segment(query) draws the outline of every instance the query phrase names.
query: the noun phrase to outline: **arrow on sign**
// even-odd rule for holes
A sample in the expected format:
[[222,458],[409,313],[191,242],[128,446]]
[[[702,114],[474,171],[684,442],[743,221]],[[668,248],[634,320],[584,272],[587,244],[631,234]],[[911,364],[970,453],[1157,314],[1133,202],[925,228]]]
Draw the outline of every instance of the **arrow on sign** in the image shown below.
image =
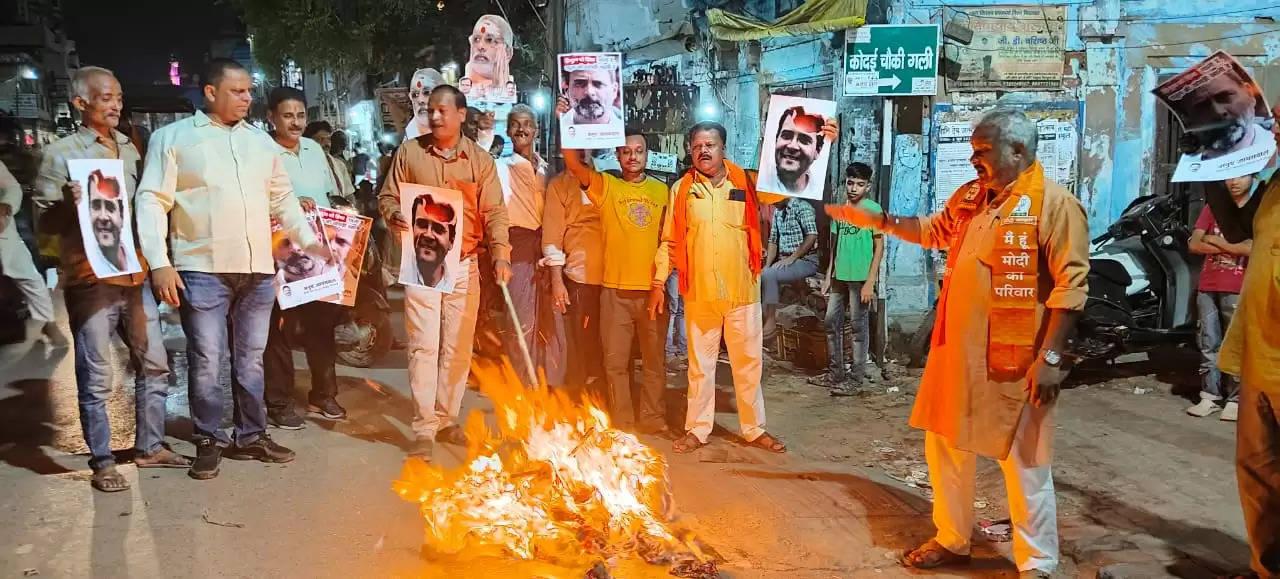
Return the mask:
[[885,79],[878,79],[878,87],[889,87],[892,89],[896,89],[901,83],[901,79],[895,75],[891,78]]

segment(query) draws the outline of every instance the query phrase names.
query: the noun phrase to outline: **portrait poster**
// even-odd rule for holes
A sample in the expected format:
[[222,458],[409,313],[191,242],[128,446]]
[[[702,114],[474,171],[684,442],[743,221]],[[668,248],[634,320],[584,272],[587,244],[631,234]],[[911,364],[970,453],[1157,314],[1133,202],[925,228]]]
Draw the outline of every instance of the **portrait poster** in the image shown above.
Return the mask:
[[382,132],[395,133],[406,129],[414,117],[414,108],[411,102],[409,89],[404,87],[392,87],[390,88],[380,88],[375,91],[379,106],[382,128]]
[[326,208],[321,208],[317,211],[332,253],[332,257],[342,281],[342,293],[323,300],[350,307],[354,305],[366,250],[373,221],[363,216]]
[[1152,91],[1174,114],[1186,134],[1194,138],[1194,151],[1181,156],[1172,178],[1172,182],[1216,181],[1257,173],[1266,167],[1275,151],[1275,141],[1270,131],[1271,116],[1262,89],[1233,56],[1219,50],[1157,87]]
[[405,104],[408,110],[408,119],[403,121],[397,128],[403,127],[405,142],[431,132],[428,116],[428,103],[430,93],[438,86],[445,83],[443,75],[437,70],[430,68],[416,70],[410,81]]
[[85,253],[95,275],[101,279],[141,272],[141,266],[136,253],[130,202],[132,192],[127,191],[123,163],[121,159],[75,159],[68,161],[68,173],[71,180],[79,183],[82,191],[77,209]]
[[458,79],[458,87],[466,96],[469,102],[514,103],[517,99],[517,87],[511,74],[511,63],[514,53],[514,34],[511,26],[503,16],[487,14],[478,18],[468,38],[469,53],[463,76]]
[[824,142],[821,130],[826,121],[835,117],[838,108],[834,101],[777,95],[771,95],[759,163],[758,191],[822,201],[830,153],[832,144]]
[[401,237],[401,260],[399,282],[407,286],[424,287],[446,293],[454,293],[455,277],[460,269],[462,243],[465,224],[463,199],[460,191],[402,182],[400,186],[401,200],[401,212],[410,227]]
[[1059,90],[1063,80],[1066,34],[1066,8],[1062,6],[1007,6],[965,7],[962,13],[952,10],[947,13],[948,20],[972,31],[972,38],[967,45],[955,42],[946,42],[946,56],[959,67],[957,78],[947,81],[948,91]]
[[[281,309],[288,309],[307,303],[342,294],[342,282],[337,265],[332,260],[332,255],[325,257],[307,252],[296,244],[277,220],[272,219],[272,251],[277,270],[275,281],[278,303]],[[325,232],[317,211],[304,214],[306,221],[318,239],[325,240]]]
[[625,118],[621,77],[622,55],[616,52],[608,53],[580,53],[560,54],[558,58],[559,82],[562,94],[569,102],[570,109],[560,117],[559,122],[561,140],[563,148],[578,149],[611,148],[625,145]]

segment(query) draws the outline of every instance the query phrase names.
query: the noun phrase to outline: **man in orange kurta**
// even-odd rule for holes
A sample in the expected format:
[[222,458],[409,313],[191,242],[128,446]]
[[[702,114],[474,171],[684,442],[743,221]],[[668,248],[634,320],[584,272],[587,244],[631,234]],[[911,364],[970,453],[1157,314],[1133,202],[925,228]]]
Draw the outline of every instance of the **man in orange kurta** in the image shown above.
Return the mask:
[[872,227],[929,248],[949,250],[948,264],[930,355],[911,418],[911,426],[926,430],[925,449],[935,495],[933,519],[938,531],[934,539],[902,556],[903,565],[927,568],[968,562],[972,528],[976,455],[999,460],[1009,495],[1016,564],[1024,577],[1048,576],[1058,563],[1056,508],[1051,471],[1052,407],[1065,373],[1061,366],[1066,337],[1086,302],[1089,240],[1085,210],[1067,190],[1048,180],[1036,159],[1037,125],[1018,110],[996,109],[985,114],[974,129],[972,162],[979,177],[956,191],[940,213],[921,218],[896,217],[849,205],[828,206],[832,217],[863,227]]

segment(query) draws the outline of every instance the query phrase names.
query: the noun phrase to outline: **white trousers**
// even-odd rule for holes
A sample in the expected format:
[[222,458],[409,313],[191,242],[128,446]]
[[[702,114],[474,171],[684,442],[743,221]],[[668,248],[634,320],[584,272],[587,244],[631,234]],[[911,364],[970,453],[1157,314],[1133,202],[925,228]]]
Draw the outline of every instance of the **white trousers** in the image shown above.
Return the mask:
[[722,336],[727,348],[734,383],[741,435],[748,441],[753,441],[765,432],[765,411],[763,393],[761,388],[762,366],[762,316],[759,304],[730,304],[726,302],[704,302],[686,301],[684,312],[687,330],[689,359],[688,378],[688,406],[685,428],[705,444],[713,428],[715,417],[715,375]]
[[432,437],[440,430],[457,423],[470,369],[480,298],[480,287],[478,267],[475,259],[468,259],[458,269],[453,293],[443,293],[433,289],[405,286],[405,315],[409,363],[408,370],[415,411],[412,427],[417,438]]
[[[1004,476],[1012,524],[1013,554],[1019,571],[1038,569],[1051,573],[1057,566],[1059,558],[1055,495],[1050,461],[1044,453],[1051,442],[1053,420],[1048,417],[1053,407],[1035,408],[1028,404],[1021,417],[1009,456],[999,463]],[[974,505],[976,466],[976,454],[953,448],[944,437],[926,431],[925,452],[934,493],[933,521],[937,529],[936,541],[944,547],[956,554],[969,554],[971,537],[974,527]]]

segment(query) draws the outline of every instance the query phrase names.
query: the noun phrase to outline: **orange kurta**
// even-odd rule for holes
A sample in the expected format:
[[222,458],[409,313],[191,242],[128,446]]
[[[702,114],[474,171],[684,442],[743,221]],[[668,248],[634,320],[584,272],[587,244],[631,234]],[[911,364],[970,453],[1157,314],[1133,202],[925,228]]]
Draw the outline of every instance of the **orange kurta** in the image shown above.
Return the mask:
[[[1002,460],[1009,454],[1014,433],[1029,396],[1025,376],[1007,380],[993,378],[988,371],[988,337],[992,320],[992,263],[1001,213],[1009,214],[1004,205],[1017,203],[1032,171],[1043,171],[1037,164],[998,196],[985,195],[972,215],[948,276],[948,290],[942,297],[933,345],[909,424],[945,437],[953,447]],[[1036,312],[1036,350],[1042,346],[1047,323],[1046,309],[1083,310],[1086,301],[1089,241],[1087,219],[1083,206],[1066,189],[1045,179],[1043,201],[1038,227],[1038,284]],[[962,185],[942,211],[921,220],[921,244],[928,248],[951,249],[954,235],[961,234],[959,201],[972,184]],[[1019,441],[1045,451],[1027,454],[1047,462],[1049,445],[1035,439]],[[1051,432],[1051,429],[1031,429],[1036,432]]]
[[1280,171],[1271,178],[1255,217],[1253,227],[1253,247],[1245,275],[1239,304],[1218,355],[1218,365],[1224,372],[1241,377],[1242,384],[1251,389],[1274,395],[1280,394],[1280,332],[1275,331],[1280,316]]

